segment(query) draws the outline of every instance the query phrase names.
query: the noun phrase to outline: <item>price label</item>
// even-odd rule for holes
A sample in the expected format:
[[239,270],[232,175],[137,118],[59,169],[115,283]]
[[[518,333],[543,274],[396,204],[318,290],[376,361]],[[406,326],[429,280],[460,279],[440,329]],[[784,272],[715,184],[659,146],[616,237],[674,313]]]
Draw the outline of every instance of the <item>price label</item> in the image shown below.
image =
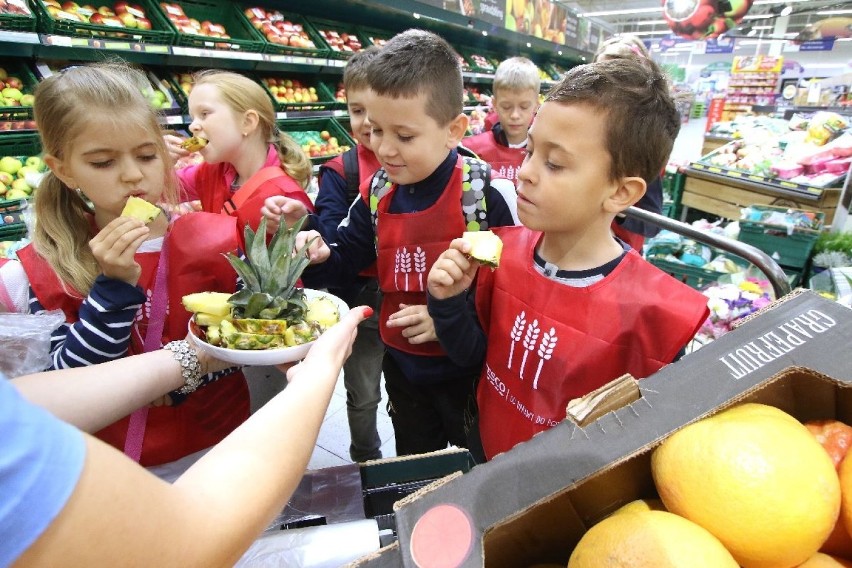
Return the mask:
[[[105,41],[101,44],[103,48],[113,50],[129,50],[133,49],[130,42],[110,42]],[[139,51],[138,46],[136,46],[136,50]]]
[[781,181],[779,184],[780,186],[795,189],[799,189],[798,185],[790,182]]
[[277,112],[276,115],[276,119],[286,119],[287,117],[287,113],[285,112]]
[[743,173],[735,171],[729,171],[731,172],[727,172],[727,175],[731,177],[737,178],[741,178]]
[[722,173],[722,171],[720,168],[716,167],[709,167],[708,166],[707,171],[714,173]]
[[759,176],[754,175],[750,175],[749,174],[748,179],[754,181],[761,182],[765,181],[765,179]]
[[166,54],[170,53],[171,48],[167,45],[161,45],[147,44],[143,46],[145,52],[150,53],[159,53]]

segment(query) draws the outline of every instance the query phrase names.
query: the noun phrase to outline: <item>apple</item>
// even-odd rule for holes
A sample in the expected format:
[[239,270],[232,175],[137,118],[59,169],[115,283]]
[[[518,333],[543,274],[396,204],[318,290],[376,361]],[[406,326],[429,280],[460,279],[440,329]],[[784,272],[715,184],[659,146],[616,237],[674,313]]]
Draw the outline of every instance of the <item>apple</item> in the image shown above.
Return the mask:
[[45,170],[45,165],[43,159],[39,156],[28,156],[24,162],[26,167],[34,168],[37,172],[41,172]]
[[0,67],[0,80],[4,80],[8,77],[8,73],[7,72],[4,68]]
[[320,136],[323,140],[328,141],[331,137],[330,133],[326,130],[322,130],[324,131],[321,131]]
[[2,195],[6,194],[8,188],[7,187],[4,183],[0,182],[0,195]]
[[134,15],[129,12],[126,12],[119,15],[118,18],[125,27],[132,28],[138,28],[138,20]]
[[30,107],[34,105],[34,99],[35,99],[34,95],[30,94],[23,94],[19,102],[20,102],[21,106]]
[[61,7],[63,11],[71,13],[75,13],[79,9],[79,5],[75,2],[69,0],[61,4]]
[[152,30],[152,25],[150,20],[143,17],[139,17],[135,19],[137,23],[137,28],[143,30]]
[[23,95],[23,93],[17,88],[9,87],[5,87],[0,93],[5,99],[10,99],[16,101],[20,101]]
[[4,184],[5,185],[11,185],[12,181],[16,178],[13,175],[5,171],[0,171],[0,183]]
[[110,8],[107,6],[102,6],[97,9],[97,12],[105,16],[116,16],[116,12],[115,12]]
[[5,172],[12,175],[15,175],[19,169],[23,166],[22,162],[18,159],[14,157],[10,156],[5,156],[2,158],[0,158],[0,171]]
[[25,191],[17,189],[12,188],[7,191],[5,195],[6,199],[11,200],[24,199],[28,198],[30,194]]
[[25,179],[21,178],[18,178],[12,181],[11,190],[18,190],[24,192],[25,195],[29,195],[32,191],[32,189]]
[[93,24],[102,25],[104,25],[104,22],[106,18],[106,16],[98,12],[93,14],[89,17],[89,22]]

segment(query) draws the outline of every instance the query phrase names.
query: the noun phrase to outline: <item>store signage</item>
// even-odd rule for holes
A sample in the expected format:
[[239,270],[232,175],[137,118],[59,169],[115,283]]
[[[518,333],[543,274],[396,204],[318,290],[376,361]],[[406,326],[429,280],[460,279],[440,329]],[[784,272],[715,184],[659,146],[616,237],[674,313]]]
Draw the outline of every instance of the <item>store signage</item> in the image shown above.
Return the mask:
[[834,42],[836,38],[831,37],[814,40],[811,40],[804,42],[799,45],[799,51],[831,51],[833,48]]
[[688,43],[692,43],[694,40],[682,38],[674,35],[670,35],[664,37],[659,40],[659,45],[660,51],[665,52],[681,44]]
[[696,42],[697,49],[692,52],[696,53],[713,54],[729,53],[733,53],[735,40],[732,38],[721,37],[717,38],[710,38],[702,42]]

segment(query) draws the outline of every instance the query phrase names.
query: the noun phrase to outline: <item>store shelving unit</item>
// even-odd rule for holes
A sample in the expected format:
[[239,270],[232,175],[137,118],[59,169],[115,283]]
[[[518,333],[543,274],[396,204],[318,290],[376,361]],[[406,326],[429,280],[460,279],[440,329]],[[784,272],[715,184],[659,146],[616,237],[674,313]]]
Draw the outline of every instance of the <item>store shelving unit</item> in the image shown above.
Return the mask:
[[755,106],[766,106],[773,105],[775,101],[777,84],[781,73],[783,58],[759,55],[750,57],[740,56],[734,58],[731,74],[726,93],[724,108],[722,115],[722,121],[731,120],[738,115],[751,112]]

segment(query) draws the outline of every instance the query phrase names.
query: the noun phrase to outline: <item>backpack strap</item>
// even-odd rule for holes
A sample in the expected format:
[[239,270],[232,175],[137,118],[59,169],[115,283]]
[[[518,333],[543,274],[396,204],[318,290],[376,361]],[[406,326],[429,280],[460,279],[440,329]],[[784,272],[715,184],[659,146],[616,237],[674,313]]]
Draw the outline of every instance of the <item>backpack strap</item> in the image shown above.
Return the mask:
[[224,204],[222,208],[222,213],[230,215],[246,202],[259,187],[266,182],[287,175],[280,166],[269,166],[263,168],[250,177],[248,181],[235,192]]
[[[482,159],[463,155],[462,192],[461,204],[466,226],[468,231],[488,230],[487,214],[486,190],[490,184],[491,178],[491,166]],[[377,215],[379,201],[390,192],[392,185],[384,169],[379,169],[371,180],[369,205],[372,218],[375,239],[377,240]]]
[[360,195],[359,189],[360,183],[360,175],[357,151],[357,146],[354,146],[350,149],[342,154],[342,158],[346,184],[347,184],[347,194],[348,202],[351,203]]

